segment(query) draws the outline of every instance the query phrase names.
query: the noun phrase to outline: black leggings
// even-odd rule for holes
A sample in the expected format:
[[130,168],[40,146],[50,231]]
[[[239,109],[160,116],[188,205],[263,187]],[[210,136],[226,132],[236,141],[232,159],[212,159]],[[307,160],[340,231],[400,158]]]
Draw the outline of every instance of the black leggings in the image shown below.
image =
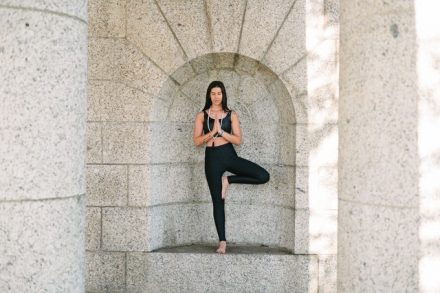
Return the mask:
[[219,146],[206,147],[205,152],[205,173],[210,191],[213,204],[213,211],[214,219],[218,235],[220,241],[226,241],[225,232],[225,220],[224,201],[221,197],[222,183],[222,176],[225,171],[228,171],[235,174],[227,177],[230,184],[234,183],[251,184],[263,184],[269,181],[270,175],[264,168],[248,160],[239,157],[231,143],[227,143]]

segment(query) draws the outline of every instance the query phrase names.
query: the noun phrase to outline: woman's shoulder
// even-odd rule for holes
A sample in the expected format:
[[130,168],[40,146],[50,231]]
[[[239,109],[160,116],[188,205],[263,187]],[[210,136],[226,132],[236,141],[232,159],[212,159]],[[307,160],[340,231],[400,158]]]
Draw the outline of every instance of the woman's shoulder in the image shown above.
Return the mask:
[[205,113],[202,109],[202,111],[197,112],[196,117],[196,119],[204,119],[204,113]]

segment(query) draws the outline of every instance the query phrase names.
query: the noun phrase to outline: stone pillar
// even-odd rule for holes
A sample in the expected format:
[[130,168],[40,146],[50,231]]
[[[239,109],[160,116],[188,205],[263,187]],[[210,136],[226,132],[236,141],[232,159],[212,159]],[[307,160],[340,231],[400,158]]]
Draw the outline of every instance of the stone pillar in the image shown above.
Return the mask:
[[417,141],[418,137],[418,95],[416,67],[416,40],[413,1],[386,1],[340,0],[340,41],[339,169],[338,268],[338,292],[417,292],[419,278],[418,274],[419,246],[418,234],[419,218],[419,203],[418,174],[419,162]]
[[0,175],[0,292],[84,292],[84,225],[85,203],[85,150],[87,43],[87,1],[62,1],[0,0]]

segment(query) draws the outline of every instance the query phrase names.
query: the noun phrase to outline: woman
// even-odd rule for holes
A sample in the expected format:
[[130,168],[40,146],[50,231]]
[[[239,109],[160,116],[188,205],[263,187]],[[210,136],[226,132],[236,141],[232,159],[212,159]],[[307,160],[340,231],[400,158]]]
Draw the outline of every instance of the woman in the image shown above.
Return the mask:
[[[205,173],[212,199],[214,219],[219,239],[219,245],[216,252],[224,254],[226,251],[225,222],[224,201],[228,185],[233,183],[254,184],[262,184],[269,181],[269,173],[262,167],[252,162],[238,156],[232,144],[240,145],[242,139],[239,120],[236,112],[231,110],[227,107],[227,97],[224,85],[221,81],[212,81],[208,87],[206,95],[206,102],[202,111],[197,114],[195,119],[193,139],[196,146],[200,146],[206,143],[205,154]],[[231,176],[222,176],[225,170],[235,174]]]

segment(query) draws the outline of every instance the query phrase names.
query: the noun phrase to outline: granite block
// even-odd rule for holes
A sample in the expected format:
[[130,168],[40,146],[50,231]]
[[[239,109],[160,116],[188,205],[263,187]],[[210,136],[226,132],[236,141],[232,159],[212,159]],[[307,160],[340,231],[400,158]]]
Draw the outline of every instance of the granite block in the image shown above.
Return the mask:
[[[85,190],[84,165],[86,158],[86,85],[87,27],[84,22],[72,17],[36,10],[40,8],[73,12],[81,6],[80,2],[72,4],[41,1],[33,4],[29,1],[23,1],[21,5],[14,2],[17,8],[0,10],[0,25],[3,29],[0,59],[0,83],[2,88],[1,125],[0,140],[7,143],[0,144],[1,161],[0,192],[0,199],[9,200],[36,199],[58,197],[67,197],[73,194],[83,194]],[[2,1],[2,5],[13,5],[8,1]]]
[[264,57],[262,62],[273,70],[275,73],[280,74],[292,66],[307,53],[306,48],[306,19],[305,15],[306,9],[306,0],[296,0],[293,7],[268,50]]
[[275,36],[278,30],[281,26],[294,1],[290,0],[278,0],[276,1],[249,1],[247,4],[243,26],[241,40],[239,50],[240,54],[242,54],[260,61]]
[[107,1],[103,0],[88,0],[88,20],[89,36],[96,37],[125,37],[126,33],[126,0]]
[[295,236],[294,243],[295,241],[294,254],[336,254],[337,250],[337,244],[338,238],[337,234],[338,226],[338,210],[319,210],[297,209],[295,212],[295,223],[294,227],[295,231]]
[[238,1],[230,0],[226,1],[210,0],[207,3],[207,10],[211,25],[211,32],[213,43],[213,51],[218,52],[237,52],[242,23],[245,7],[245,1]]
[[318,266],[317,259],[313,256],[300,255],[228,254],[222,255],[199,253],[129,253],[127,261],[127,289],[131,292],[255,292],[318,292]]
[[103,162],[111,164],[114,163],[147,163],[151,155],[148,144],[150,135],[149,132],[149,127],[147,123],[125,122],[118,123],[114,122],[107,122],[102,124],[103,140]]
[[125,271],[126,257],[124,252],[110,252],[98,251],[96,252],[86,252],[86,288],[87,292],[121,292],[125,287],[125,279],[126,269]]
[[2,269],[0,287],[0,292],[39,292],[50,291],[75,292],[84,287],[85,244],[85,195],[47,200],[0,202],[0,265]]
[[87,165],[87,206],[125,206],[127,203],[127,179],[128,175],[127,166],[119,165]]
[[128,40],[124,39],[111,39],[88,37],[89,44],[88,75],[90,79],[98,79],[118,81],[125,84],[130,87],[144,91],[153,96],[157,94],[168,77],[166,73],[149,59],[142,51]]
[[86,164],[97,163],[102,163],[102,144],[101,131],[102,125],[98,122],[87,122],[86,131],[87,145]]
[[106,208],[102,208],[102,249],[108,251],[143,251],[148,247],[147,236],[151,232],[147,230],[147,213],[145,208],[125,207],[110,207]]
[[86,251],[95,251],[100,249],[101,245],[101,208],[97,207],[86,207],[86,225],[85,246]]
[[414,292],[418,291],[419,273],[419,254],[413,253],[419,249],[418,229],[419,225],[418,208],[402,208],[379,206],[369,204],[355,203],[349,201],[339,200],[338,254],[338,291],[347,292],[401,292],[405,291]]
[[99,104],[99,108],[95,111],[100,121],[109,122],[118,122],[133,121],[138,122],[151,120],[151,116],[155,116],[152,112],[152,107],[153,103],[152,98],[148,93],[142,91],[142,90],[131,87],[126,84],[115,81],[111,81],[103,80],[95,81],[91,80],[90,83],[89,93],[92,100],[97,100]]
[[47,14],[51,13],[53,14],[57,13],[66,15],[63,17],[68,17],[77,18],[85,23],[88,19],[87,12],[87,0],[81,0],[73,2],[69,1],[40,0],[37,1],[33,0],[22,0],[18,3],[14,0],[0,0],[0,5],[5,6],[17,7],[14,9],[21,10],[31,10],[40,11]]
[[159,0],[157,2],[164,15],[171,27],[187,55],[190,60],[194,58],[211,52],[212,48],[212,38],[208,29],[209,28],[206,9],[204,1],[183,1]]
[[188,61],[186,55],[179,42],[174,35],[166,20],[162,14],[159,8],[153,0],[144,1],[136,0],[130,0],[127,4],[127,38],[136,45],[168,74],[172,74],[176,69],[182,66]]

